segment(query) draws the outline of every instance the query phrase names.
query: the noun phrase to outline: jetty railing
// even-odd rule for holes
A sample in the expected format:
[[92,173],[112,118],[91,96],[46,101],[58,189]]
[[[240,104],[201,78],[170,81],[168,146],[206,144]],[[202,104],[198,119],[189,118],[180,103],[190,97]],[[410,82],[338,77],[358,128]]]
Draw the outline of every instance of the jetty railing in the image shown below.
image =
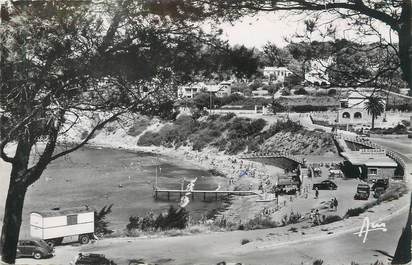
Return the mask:
[[203,200],[207,200],[207,195],[213,194],[215,196],[209,196],[209,198],[211,197],[216,200],[218,200],[219,196],[217,195],[227,195],[225,196],[234,195],[242,196],[251,195],[260,195],[261,193],[260,191],[252,190],[246,191],[214,190],[193,190],[189,192],[190,191],[179,189],[162,189],[158,187],[154,187],[153,194],[154,198],[157,199],[160,197],[160,194],[165,193],[167,194],[167,200],[170,200],[170,197],[174,195],[179,195],[179,197],[183,197],[186,193],[190,193],[193,201],[195,198],[195,194],[199,194],[203,195]]

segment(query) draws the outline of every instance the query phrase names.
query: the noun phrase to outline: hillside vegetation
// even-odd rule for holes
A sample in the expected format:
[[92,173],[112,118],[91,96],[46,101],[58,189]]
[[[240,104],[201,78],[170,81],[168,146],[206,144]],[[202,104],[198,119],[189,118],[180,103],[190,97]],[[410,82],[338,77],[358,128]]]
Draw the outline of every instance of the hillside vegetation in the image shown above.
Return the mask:
[[300,125],[291,121],[279,121],[269,126],[265,120],[236,117],[233,113],[223,115],[210,115],[196,119],[190,116],[183,115],[179,117],[173,122],[165,124],[159,131],[147,131],[139,137],[137,144],[143,146],[150,146],[150,145],[171,147],[190,146],[195,150],[201,151],[205,148],[214,148],[227,154],[235,154],[243,152],[274,151],[285,151],[294,154],[322,154],[326,152],[336,152],[331,135],[324,132],[309,131],[305,129]]

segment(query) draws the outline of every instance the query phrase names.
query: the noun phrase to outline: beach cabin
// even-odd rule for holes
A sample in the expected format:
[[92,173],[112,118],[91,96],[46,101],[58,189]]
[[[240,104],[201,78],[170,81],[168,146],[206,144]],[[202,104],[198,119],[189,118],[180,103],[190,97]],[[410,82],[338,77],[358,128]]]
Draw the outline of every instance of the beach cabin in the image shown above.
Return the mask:
[[63,241],[64,237],[77,237],[78,241],[83,244],[87,244],[94,233],[94,211],[89,209],[88,207],[79,207],[81,208],[62,209],[36,212],[31,212],[30,217],[30,233],[31,237],[45,240],[47,242],[51,245],[59,244]]
[[342,152],[341,155],[345,157],[352,167],[355,173],[357,170],[357,175],[352,177],[359,177],[363,179],[368,180],[387,179],[395,177],[395,172],[398,166],[394,160],[387,156],[385,150],[375,149],[361,149],[356,152]]

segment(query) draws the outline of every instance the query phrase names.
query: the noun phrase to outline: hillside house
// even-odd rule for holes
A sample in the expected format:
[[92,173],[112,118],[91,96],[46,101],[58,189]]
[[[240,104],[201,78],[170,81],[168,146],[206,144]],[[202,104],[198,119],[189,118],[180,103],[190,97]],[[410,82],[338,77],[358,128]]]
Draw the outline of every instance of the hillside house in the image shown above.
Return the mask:
[[268,81],[277,82],[284,82],[286,77],[292,75],[292,72],[288,69],[285,67],[264,67],[263,72],[264,77],[265,77],[270,80]]
[[232,82],[230,81],[224,81],[216,85],[207,85],[205,91],[205,92],[215,94],[216,97],[226,97],[231,95],[232,91],[231,92]]
[[194,96],[198,93],[202,91],[205,91],[207,87],[206,87],[205,83],[201,82],[197,82],[199,83],[187,84],[189,85],[179,86],[178,89],[178,97],[181,98],[194,98]]
[[[365,103],[367,102],[367,98],[374,92],[373,88],[366,88],[362,89],[358,88],[360,89],[349,91],[346,96],[340,100],[340,107],[338,111],[337,118],[338,124],[345,125],[345,124],[356,125],[367,125],[371,124],[372,120],[372,116],[367,112]],[[385,105],[386,105],[385,97],[382,96],[382,99]]]

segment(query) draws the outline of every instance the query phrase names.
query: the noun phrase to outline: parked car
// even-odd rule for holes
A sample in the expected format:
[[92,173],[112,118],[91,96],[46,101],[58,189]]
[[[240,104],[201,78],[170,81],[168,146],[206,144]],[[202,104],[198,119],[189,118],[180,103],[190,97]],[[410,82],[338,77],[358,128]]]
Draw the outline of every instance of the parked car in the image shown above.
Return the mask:
[[41,240],[19,240],[18,243],[17,248],[16,257],[20,258],[21,257],[32,257],[36,259],[40,259],[53,256],[54,254],[54,248],[49,246],[45,241]]
[[374,191],[373,196],[375,198],[379,198],[384,192],[385,194],[385,189],[382,187],[376,187]]
[[337,189],[337,185],[333,182],[329,180],[328,180],[321,181],[323,182],[313,184],[313,189],[314,191],[317,187],[318,189],[319,190],[335,190]]
[[370,188],[368,184],[358,184],[356,193],[354,197],[355,200],[368,200],[368,199],[370,195]]
[[377,179],[379,180],[375,180],[377,181],[372,185],[371,190],[375,190],[376,188],[381,187],[385,190],[388,188],[389,184],[389,180],[387,179]]
[[79,256],[74,264],[77,265],[93,265],[97,264],[102,265],[110,265],[115,264],[114,262],[108,259],[102,254],[92,254],[94,253],[86,254],[81,254],[80,252]]

